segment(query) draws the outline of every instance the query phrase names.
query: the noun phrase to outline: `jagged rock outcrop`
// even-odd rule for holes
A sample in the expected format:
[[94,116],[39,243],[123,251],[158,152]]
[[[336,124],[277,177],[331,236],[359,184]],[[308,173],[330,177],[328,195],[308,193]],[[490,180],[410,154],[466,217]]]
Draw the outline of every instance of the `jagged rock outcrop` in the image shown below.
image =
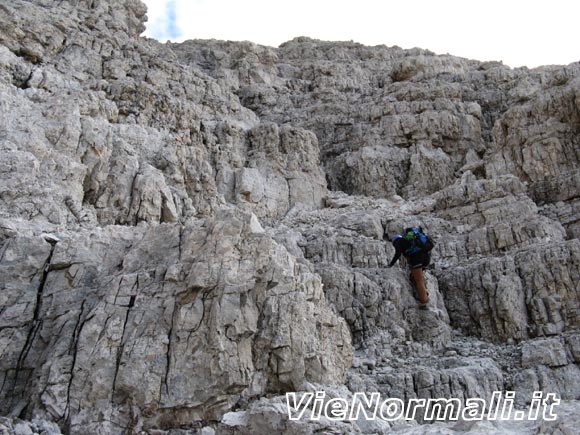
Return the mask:
[[305,380],[332,384],[343,379],[353,357],[347,325],[331,311],[323,296],[320,278],[263,232],[255,216],[234,210],[219,212],[215,218],[195,221],[183,226],[173,224],[131,227],[115,226],[40,236],[20,234],[7,240],[3,248],[2,274],[3,302],[2,330],[3,414],[27,408],[44,409],[44,417],[65,423],[72,434],[84,431],[113,433],[121,427],[143,428],[162,427],[178,422],[216,420],[242,398],[300,387]]
[[18,419],[1,418],[0,420],[0,431],[4,434],[11,434],[13,433],[19,435],[27,434],[57,435],[61,435],[61,432],[57,424],[37,419],[31,422],[25,421]]
[[[496,432],[561,434],[576,428],[580,396],[580,290],[579,199],[580,179],[580,65],[511,69],[497,62],[479,62],[417,49],[316,41],[302,36],[273,49],[248,42],[196,41],[163,44],[141,37],[147,8],[137,0],[0,1],[0,413],[1,433],[135,434],[372,433]],[[425,426],[421,412],[414,422],[392,427],[386,422],[289,421],[283,394],[318,390],[346,399],[359,390],[403,400],[451,397],[489,399],[493,391],[517,391],[517,406],[527,406],[534,390],[557,393],[563,402],[559,422],[443,423]],[[426,272],[431,309],[420,311],[404,263],[387,269],[394,248],[381,237],[421,224],[435,240],[434,267]]]

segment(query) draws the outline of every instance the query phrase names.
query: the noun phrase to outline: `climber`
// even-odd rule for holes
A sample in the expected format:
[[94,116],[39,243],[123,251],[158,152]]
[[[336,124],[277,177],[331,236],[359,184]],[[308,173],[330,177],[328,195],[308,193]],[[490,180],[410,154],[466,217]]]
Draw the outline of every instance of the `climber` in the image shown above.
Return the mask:
[[434,243],[428,236],[424,234],[421,227],[405,228],[404,235],[395,235],[391,240],[386,232],[383,237],[387,241],[391,241],[395,249],[395,254],[388,267],[392,267],[399,259],[401,255],[404,255],[411,270],[410,277],[411,281],[415,284],[419,300],[422,308],[426,307],[429,300],[429,296],[426,288],[423,271],[430,263],[430,251],[434,248]]

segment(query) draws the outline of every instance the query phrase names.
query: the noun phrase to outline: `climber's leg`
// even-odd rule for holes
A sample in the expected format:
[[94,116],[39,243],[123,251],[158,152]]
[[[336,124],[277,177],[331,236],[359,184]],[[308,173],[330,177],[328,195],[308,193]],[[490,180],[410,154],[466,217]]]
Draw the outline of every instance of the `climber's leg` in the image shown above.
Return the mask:
[[419,301],[423,304],[427,304],[429,301],[428,293],[426,287],[422,267],[418,267],[411,270],[412,281],[413,281],[416,287]]

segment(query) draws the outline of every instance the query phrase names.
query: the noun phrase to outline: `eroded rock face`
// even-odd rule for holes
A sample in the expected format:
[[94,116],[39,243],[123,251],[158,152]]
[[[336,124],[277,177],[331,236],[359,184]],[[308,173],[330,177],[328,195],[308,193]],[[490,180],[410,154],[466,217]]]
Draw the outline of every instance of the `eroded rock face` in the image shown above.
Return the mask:
[[[227,200],[251,210],[266,221],[281,217],[297,203],[319,207],[326,190],[324,175],[318,164],[318,141],[312,133],[296,127],[260,126],[260,118],[239,103],[238,97],[199,70],[181,66],[172,52],[154,41],[136,37],[143,28],[144,5],[137,1],[129,1],[118,6],[108,2],[60,3],[19,1],[6,4],[0,28],[0,56],[3,76],[1,121],[5,131],[0,146],[3,156],[3,209],[12,209],[12,214],[28,219],[46,219],[55,224],[67,224],[79,220],[74,208],[100,225],[116,224],[133,225],[139,222],[174,222],[192,215],[209,216]],[[64,206],[67,197],[73,208]]]
[[469,170],[483,177],[487,173],[495,177],[509,173],[516,175],[523,181],[530,182],[534,199],[550,203],[575,197],[574,188],[555,179],[572,180],[577,169],[578,103],[579,65],[514,70],[494,62],[483,63],[449,56],[436,56],[427,50],[363,46],[355,43],[335,44],[297,37],[276,50],[245,43],[227,43],[215,41],[192,41],[172,46],[179,58],[202,69],[239,94],[243,103],[264,118],[279,122],[291,122],[313,130],[319,138],[324,166],[332,188],[351,193],[381,197],[399,192],[408,198],[433,192],[454,183],[457,173]]
[[[0,415],[0,431],[11,433],[125,434],[214,433],[391,433],[387,422],[288,422],[283,396],[284,392],[326,390],[333,397],[349,398],[356,391],[376,391],[394,398],[489,397],[495,391],[516,390],[520,407],[529,403],[533,390],[557,393],[566,402],[560,426],[541,423],[545,434],[573,429],[579,400],[580,252],[579,202],[580,66],[509,69],[500,63],[473,61],[424,51],[297,38],[273,49],[246,42],[196,41],[164,45],[142,37],[146,10],[140,1],[0,1]],[[429,311],[419,310],[404,262],[387,269],[394,250],[382,237],[420,224],[436,242],[426,280],[431,299]],[[536,433],[540,423],[472,426],[483,433]],[[401,433],[428,433],[426,426],[395,427]],[[436,429],[453,433],[470,429],[465,426],[440,424]]]
[[[262,231],[254,215],[233,210],[220,212],[214,219],[196,221],[184,226],[169,224],[133,227],[112,226],[75,233],[63,232],[53,238],[21,235],[9,239],[4,246],[2,267],[3,301],[2,335],[3,414],[23,404],[44,412],[45,417],[66,422],[70,433],[115,431],[117,426],[131,426],[135,428],[164,427],[178,421],[217,420],[242,397],[300,388],[305,379],[328,384],[343,379],[353,357],[347,324],[332,312],[325,301],[320,278]],[[100,422],[104,411],[108,423]]]

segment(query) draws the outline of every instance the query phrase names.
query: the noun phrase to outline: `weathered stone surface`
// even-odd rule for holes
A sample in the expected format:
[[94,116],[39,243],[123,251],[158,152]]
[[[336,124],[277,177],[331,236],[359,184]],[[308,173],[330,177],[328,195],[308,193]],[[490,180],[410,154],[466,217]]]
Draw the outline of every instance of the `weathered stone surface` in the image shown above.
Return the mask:
[[318,433],[349,434],[364,434],[357,425],[349,422],[333,422],[323,417],[318,421],[309,421],[305,420],[289,421],[286,400],[283,396],[270,399],[262,399],[253,403],[248,410],[233,412],[226,414],[218,427],[218,432],[225,435],[234,434],[238,435],[264,433],[281,433],[297,435],[302,435]]
[[[164,45],[142,37],[146,10],[141,1],[0,1],[0,411],[1,433],[147,434],[354,433],[574,433],[579,408],[580,244],[579,209],[580,66],[511,69],[497,62],[479,62],[417,49],[326,42],[300,37],[273,49],[248,42],[196,41]],[[423,419],[395,428],[381,422],[288,421],[282,393],[317,388],[347,399],[355,391],[379,391],[388,398],[489,397],[494,390],[515,390],[519,406],[526,406],[533,391],[554,392],[566,401],[559,422],[491,422],[418,425]],[[381,237],[420,224],[436,242],[426,280],[431,300],[428,310],[420,310],[403,261],[387,269],[394,248]]]
[[37,434],[48,435],[61,435],[61,432],[58,426],[54,423],[43,420],[36,419],[31,422],[18,419],[0,417],[0,432],[4,435],[33,435]]
[[[59,233],[59,242],[50,242],[41,236],[8,238],[2,256],[3,303],[2,334],[3,412],[9,412],[21,402],[49,418],[64,419],[71,434],[91,428],[92,433],[114,433],[117,426],[164,427],[168,420],[191,422],[201,419],[217,419],[241,397],[299,388],[305,380],[329,383],[343,380],[351,358],[350,336],[344,322],[330,311],[324,299],[320,278],[253,224],[254,216],[233,210],[220,212],[217,217],[180,227],[169,223],[158,226],[120,227]],[[99,422],[99,414],[108,410],[107,423]],[[109,402],[107,409],[98,403]]]

